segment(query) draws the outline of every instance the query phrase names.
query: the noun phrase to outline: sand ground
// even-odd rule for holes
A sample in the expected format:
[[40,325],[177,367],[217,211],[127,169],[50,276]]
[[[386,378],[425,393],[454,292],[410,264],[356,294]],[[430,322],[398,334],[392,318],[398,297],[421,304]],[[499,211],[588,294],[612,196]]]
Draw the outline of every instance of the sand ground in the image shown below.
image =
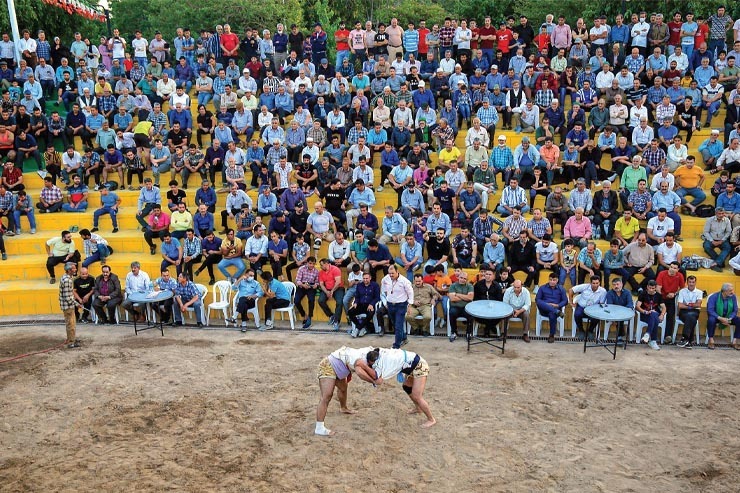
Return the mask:
[[[505,355],[479,347],[467,354],[462,339],[451,345],[446,339],[414,338],[406,348],[419,352],[432,366],[426,396],[439,423],[430,430],[421,430],[422,417],[406,415],[411,403],[395,382],[375,388],[356,379],[350,384],[349,403],[360,412],[353,416],[341,415],[334,400],[325,421],[338,435],[324,439],[313,435],[318,389],[315,370],[321,358],[340,345],[391,345],[390,337],[354,341],[345,335],[273,332],[166,329],[164,338],[152,331],[135,336],[131,327],[104,328],[81,325],[82,350],[59,350],[0,365],[0,492],[100,491],[357,492],[623,491],[736,492],[740,483],[740,443],[738,421],[740,410],[740,354],[731,350],[681,350],[668,347],[658,353],[633,345],[613,362],[606,350],[592,349],[585,355],[577,344],[511,341]],[[63,339],[63,326],[0,328],[0,359],[57,345]]]

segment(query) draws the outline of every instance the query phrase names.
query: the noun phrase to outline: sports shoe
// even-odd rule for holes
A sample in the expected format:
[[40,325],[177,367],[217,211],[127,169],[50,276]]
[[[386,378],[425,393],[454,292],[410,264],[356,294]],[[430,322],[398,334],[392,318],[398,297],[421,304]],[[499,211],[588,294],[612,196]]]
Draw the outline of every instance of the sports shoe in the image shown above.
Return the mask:
[[598,187],[601,186],[601,182],[599,181],[595,181],[594,184],[594,186]]
[[687,341],[686,345],[683,347],[686,349],[693,349],[693,347],[690,341]]
[[6,236],[11,237],[16,235],[15,231],[13,230],[7,230],[5,233]]
[[36,233],[36,229],[35,228],[31,228],[30,232],[31,234],[35,234]]
[[682,338],[677,344],[678,347],[685,348],[688,343],[689,345],[689,341],[686,339]]
[[242,332],[246,332],[247,324],[245,321],[242,321],[241,324],[241,330]]
[[378,186],[380,187],[377,187],[376,191],[381,192],[385,189],[384,188],[383,186]]
[[266,328],[269,329],[273,328],[273,321],[268,319],[265,323]]
[[664,339],[663,344],[672,344],[673,342],[673,340],[671,336],[666,336]]
[[451,343],[455,341],[457,337],[457,335],[456,333],[452,333],[449,337],[449,340]]
[[19,228],[18,228],[15,230],[15,234],[18,235],[22,234],[21,233],[21,229]]
[[364,328],[360,330],[358,334],[358,337],[363,337],[367,334],[367,330]]
[[1,255],[2,261],[7,260],[8,257],[6,252],[3,252]]
[[653,340],[648,343],[648,346],[652,349],[657,351],[661,349],[657,342]]
[[310,316],[309,318],[305,319],[303,323],[303,329],[307,329],[311,327],[312,323]]
[[336,321],[334,316],[332,314],[329,319],[328,324],[333,326],[334,325],[336,324]]
[[641,338],[641,341],[644,343],[649,343],[650,341],[650,337],[649,333],[646,332]]
[[535,285],[533,289],[532,294],[536,295],[538,293],[539,287],[538,285]]
[[92,234],[93,233],[98,232],[99,230],[98,226],[94,227],[90,230]]
[[66,346],[69,349],[75,348],[79,348],[81,347],[80,344],[75,341],[76,342],[71,343]]
[[317,238],[314,241],[314,249],[319,249],[321,246],[321,239]]
[[358,335],[358,331],[356,327],[354,327],[350,330],[349,334],[352,338],[356,338]]
[[113,228],[112,233],[117,233],[119,230],[119,228]]
[[611,183],[615,182],[618,177],[618,176],[616,173],[608,177],[608,181],[613,182]]
[[43,179],[46,177],[46,171],[42,170],[38,170],[37,172],[39,176]]
[[100,189],[100,185],[95,185],[94,190],[95,191],[99,191]]

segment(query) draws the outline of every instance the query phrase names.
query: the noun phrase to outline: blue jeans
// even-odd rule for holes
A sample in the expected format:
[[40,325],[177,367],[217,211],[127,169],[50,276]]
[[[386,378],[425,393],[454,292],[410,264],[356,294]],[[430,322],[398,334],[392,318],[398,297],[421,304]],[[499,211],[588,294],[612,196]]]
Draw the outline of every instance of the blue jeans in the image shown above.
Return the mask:
[[693,197],[693,199],[690,204],[695,207],[702,203],[706,199],[706,195],[704,191],[700,188],[696,187],[692,188],[684,188],[682,187],[675,190],[676,194],[681,198],[681,203],[684,204],[688,201],[685,198],[687,195]]
[[693,47],[694,49],[693,43],[691,44],[681,44],[683,53],[687,56],[689,60],[691,59],[693,52]]
[[13,213],[14,220],[16,229],[20,229],[20,217],[25,214],[28,218],[31,229],[35,229],[36,227],[35,217],[33,208],[29,208],[28,212],[23,212],[16,210]]
[[540,314],[548,318],[549,324],[549,335],[554,336],[558,327],[558,320],[560,312],[560,309],[554,307],[547,303],[543,302],[537,302],[536,304]]
[[[510,215],[509,213],[503,206],[499,205],[496,209],[498,213],[502,215],[504,217],[506,217]],[[524,205],[521,210],[522,214],[525,214],[529,212],[530,208],[528,205]]]
[[109,214],[112,222],[113,228],[118,228],[117,221],[117,212],[110,207],[104,206],[94,211],[93,218],[93,226],[98,227],[99,222],[99,218],[103,215]]
[[[583,332],[583,320],[585,316],[584,308],[580,305],[576,305],[574,312],[574,316],[576,324],[578,331]],[[598,322],[597,320],[593,320],[589,319],[589,324],[588,331],[591,332],[596,326]]]
[[467,104],[459,104],[458,108],[457,108],[459,116],[464,119],[466,120],[470,119],[471,115],[471,109],[469,105]]
[[576,286],[576,270],[577,270],[574,266],[568,273],[565,268],[561,268],[559,272],[559,284],[563,287],[567,278],[570,278],[571,286]]
[[706,102],[702,103],[702,106],[707,109],[707,115],[705,123],[707,127],[711,121],[712,117],[717,113],[720,108],[721,103],[721,99],[711,103],[707,106]]
[[[200,300],[190,305],[194,310],[196,317],[197,322],[202,323],[204,322],[203,311],[203,304]],[[175,322],[183,322],[183,314],[180,310],[178,305],[176,305],[174,310],[175,316]]]
[[[726,240],[718,247],[714,247],[710,241],[704,240],[703,244],[703,248],[706,253],[722,267],[723,267],[725,261],[732,251],[732,246],[728,240]],[[720,248],[720,254],[718,255],[715,250],[715,248]]]
[[344,306],[345,312],[349,312],[350,307],[356,292],[356,286],[351,286],[353,287],[346,288],[342,302]]
[[99,245],[97,251],[85,259],[82,263],[82,267],[87,267],[93,263],[100,261],[104,261],[110,254],[110,251],[107,245]]
[[[411,268],[406,271],[406,276],[408,280],[413,282],[414,275],[414,271],[422,264],[422,260],[418,260]],[[403,268],[404,266],[405,259],[399,256],[394,259],[395,263]]]
[[159,187],[160,183],[160,175],[164,173],[166,178],[166,174],[170,169],[170,163],[165,162],[160,164],[156,167],[152,167],[152,172],[155,182],[155,186]]
[[199,92],[197,96],[198,105],[206,105],[210,102],[213,97],[212,93],[206,92]]
[[650,336],[650,340],[657,340],[657,330],[660,324],[660,320],[659,319],[660,313],[656,311],[652,311],[651,313],[647,314],[641,314],[639,319],[643,322],[647,323],[647,327],[646,331]]
[[[713,338],[715,333],[718,322],[717,318],[709,317],[707,321],[707,335],[709,338]],[[736,317],[732,319],[732,325],[734,325],[734,329],[733,338],[738,339],[740,338],[740,317]]]
[[336,56],[336,71],[339,71],[342,66],[344,58],[345,59],[349,59],[350,55],[350,51],[348,50],[340,50],[342,51],[337,51]]
[[66,212],[72,212],[81,213],[86,212],[87,206],[87,201],[82,201],[84,202],[80,202],[77,208],[72,208],[68,203],[64,203],[62,206],[62,210]]
[[181,79],[176,79],[176,83],[177,87],[183,87],[183,84],[185,89],[185,94],[189,94],[191,87],[192,89],[192,83],[190,80],[186,79],[185,80]]
[[408,304],[407,302],[397,303],[389,303],[387,305],[390,318],[393,322],[395,333],[395,338],[393,348],[398,349],[403,341],[406,337],[405,328],[405,320]]
[[715,60],[719,52],[725,49],[725,39],[709,39],[708,42],[708,50],[713,56]]
[[[227,278],[233,277],[234,278],[239,278],[246,270],[245,264],[241,258],[231,258],[229,259],[222,259],[217,265],[220,272]],[[237,268],[236,273],[232,276],[227,269],[232,266]]]

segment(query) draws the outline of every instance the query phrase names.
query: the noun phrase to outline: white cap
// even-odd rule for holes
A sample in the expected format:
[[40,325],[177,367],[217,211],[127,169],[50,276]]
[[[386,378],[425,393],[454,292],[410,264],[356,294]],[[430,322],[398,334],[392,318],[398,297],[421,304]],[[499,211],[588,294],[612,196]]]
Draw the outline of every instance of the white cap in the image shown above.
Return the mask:
[[497,139],[498,140],[502,140],[506,141],[507,140],[506,135],[502,134],[500,134]]
[[419,81],[418,87],[425,87],[425,83],[422,79],[422,81]]

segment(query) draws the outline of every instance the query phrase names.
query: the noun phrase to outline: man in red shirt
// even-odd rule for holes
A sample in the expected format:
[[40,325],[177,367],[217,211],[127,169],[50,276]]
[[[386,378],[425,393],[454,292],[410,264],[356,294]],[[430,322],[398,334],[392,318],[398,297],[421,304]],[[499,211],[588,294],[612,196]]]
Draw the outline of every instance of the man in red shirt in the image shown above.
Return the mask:
[[426,20],[419,20],[419,26],[417,30],[419,35],[418,49],[419,55],[418,60],[425,60],[428,52],[428,47],[426,39],[426,35],[430,33],[430,30],[426,26]]
[[667,24],[669,33],[668,47],[668,51],[667,56],[672,55],[676,46],[681,46],[681,36],[680,36],[682,24],[681,19],[681,12],[676,12],[672,21]]
[[[343,308],[343,300],[345,293],[342,281],[342,274],[339,268],[331,263],[328,259],[325,258],[320,260],[320,271],[318,275],[320,290],[319,298],[318,302],[320,307],[329,318],[329,323],[335,331],[339,330]],[[327,304],[327,299],[333,298],[335,302],[335,309],[333,314]]]
[[[496,43],[496,28],[492,25],[490,16],[485,16],[484,25],[478,29],[479,41],[479,48],[483,51],[483,56],[487,57],[489,64],[493,63],[495,56],[495,52],[494,47]],[[507,46],[508,48],[508,41]]]
[[508,61],[510,57],[510,53],[509,44],[513,37],[513,33],[507,26],[504,20],[501,20],[499,30],[496,31],[497,45],[497,50],[500,50],[502,52],[504,60]]
[[238,55],[238,50],[240,41],[237,35],[232,32],[229,24],[224,24],[224,33],[220,37],[220,43],[224,58],[236,58]]
[[344,59],[348,59],[350,54],[349,40],[350,36],[350,31],[346,29],[344,21],[340,21],[340,25],[339,29],[335,31],[334,35],[335,39],[337,53],[336,60],[336,70],[337,72],[342,65]]
[[[657,284],[657,289],[665,303],[667,311],[666,314],[666,327],[668,332],[674,327],[676,314],[676,302],[675,298],[680,290],[685,286],[685,282],[684,275],[679,270],[679,266],[678,262],[673,262],[669,265],[669,269],[661,271],[657,276],[656,280]],[[670,338],[670,336],[666,336],[666,340]],[[664,342],[665,343],[671,343],[672,341]]]

